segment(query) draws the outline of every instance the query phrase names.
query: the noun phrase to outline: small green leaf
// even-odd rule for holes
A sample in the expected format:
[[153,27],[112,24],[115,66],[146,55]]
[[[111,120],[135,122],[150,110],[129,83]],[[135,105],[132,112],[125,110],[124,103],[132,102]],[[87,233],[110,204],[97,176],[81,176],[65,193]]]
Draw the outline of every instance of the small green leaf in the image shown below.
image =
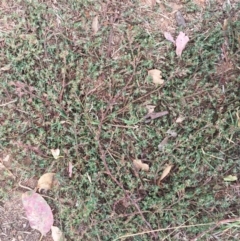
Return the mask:
[[224,181],[231,182],[236,181],[238,179],[237,176],[229,175],[225,177],[224,176]]

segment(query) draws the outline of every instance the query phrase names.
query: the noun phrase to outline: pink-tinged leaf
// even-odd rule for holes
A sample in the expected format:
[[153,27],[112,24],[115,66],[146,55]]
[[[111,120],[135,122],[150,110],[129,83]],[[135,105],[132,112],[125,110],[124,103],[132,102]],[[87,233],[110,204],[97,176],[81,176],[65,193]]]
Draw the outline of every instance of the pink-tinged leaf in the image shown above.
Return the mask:
[[168,40],[172,42],[174,45],[175,43],[175,41],[171,34],[168,32],[164,32],[164,37]]
[[180,32],[176,40],[176,52],[177,56],[181,56],[182,52],[185,48],[187,43],[188,43],[189,39],[189,37],[182,32]]
[[22,201],[26,214],[28,220],[31,227],[31,228],[36,229],[41,232],[42,235],[46,235],[51,229],[51,227],[53,224],[53,215],[51,209],[47,203],[40,194],[38,194],[33,191],[29,191],[22,194]]
[[73,166],[71,162],[69,162],[68,169],[70,179],[72,176],[72,172]]

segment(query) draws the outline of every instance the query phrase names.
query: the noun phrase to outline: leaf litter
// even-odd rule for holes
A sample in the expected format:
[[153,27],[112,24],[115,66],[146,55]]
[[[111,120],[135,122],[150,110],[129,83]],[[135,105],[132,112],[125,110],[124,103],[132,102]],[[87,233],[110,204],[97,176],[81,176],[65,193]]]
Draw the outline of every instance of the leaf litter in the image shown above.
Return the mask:
[[52,237],[54,241],[65,241],[65,239],[64,235],[61,230],[57,227],[56,226],[52,226],[51,229],[52,233]]
[[160,70],[156,69],[153,69],[148,71],[148,76],[152,76],[151,77],[153,81],[153,83],[158,84],[163,84],[164,82],[163,78],[162,80],[162,74],[161,76],[162,72]]
[[25,211],[28,220],[31,227],[31,228],[36,229],[44,236],[49,232],[53,224],[53,214],[50,207],[45,200],[40,194],[36,193],[33,191],[29,191],[22,194],[22,201]]
[[161,176],[158,181],[159,184],[170,172],[173,166],[174,165],[170,165],[168,164],[163,171]]
[[164,36],[167,40],[172,42],[175,43],[176,47],[176,52],[177,56],[181,57],[182,53],[186,46],[189,41],[189,37],[185,34],[186,33],[180,32],[176,39],[176,41],[174,41],[174,39],[171,34],[172,33],[166,32],[164,32]]
[[133,162],[133,164],[137,171],[141,171],[139,170],[145,171],[149,171],[149,165],[145,163],[142,162],[142,160],[136,159],[134,159]]
[[98,16],[96,16],[93,18],[92,25],[92,30],[94,36],[98,31],[99,29],[99,25]]
[[38,189],[40,193],[41,191],[42,190],[47,191],[52,189],[53,185],[54,185],[54,181],[55,173],[46,173],[44,174],[39,178],[37,186],[37,191]]

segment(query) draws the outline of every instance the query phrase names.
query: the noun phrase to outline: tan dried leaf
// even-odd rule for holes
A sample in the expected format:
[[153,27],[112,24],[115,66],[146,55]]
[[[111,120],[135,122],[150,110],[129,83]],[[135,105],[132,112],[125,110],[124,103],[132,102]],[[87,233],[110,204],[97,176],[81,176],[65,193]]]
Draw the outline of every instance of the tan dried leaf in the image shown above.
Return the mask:
[[165,178],[170,172],[173,166],[174,165],[167,165],[164,170],[161,176],[162,177],[160,177],[158,182],[159,182]]
[[3,162],[7,163],[5,162],[9,162],[10,158],[10,155],[9,154],[7,155],[3,158]]
[[51,149],[51,152],[54,158],[54,159],[58,159],[60,154],[60,150],[58,149]]
[[48,190],[52,189],[53,186],[55,173],[46,173],[42,175],[38,181],[37,188],[39,191],[44,190],[48,191]]
[[141,170],[144,171],[149,171],[149,165],[144,163],[140,160],[138,159],[134,159],[133,162],[134,167],[139,171]]
[[92,27],[92,31],[94,35],[98,32],[99,28],[98,16],[96,16],[93,18]]
[[3,71],[7,71],[11,69],[11,64],[7,64],[9,65],[6,65],[0,69]]
[[148,75],[152,77],[153,83],[158,84],[162,84],[164,83],[164,79],[163,81],[161,74],[161,71],[156,69],[153,69],[148,71]]
[[51,229],[52,233],[52,237],[54,241],[65,241],[65,240],[64,236],[62,232],[58,227],[54,226],[52,226]]
[[176,119],[176,123],[182,123],[185,118],[184,116],[180,116]]
[[156,106],[152,105],[146,105],[146,110],[147,108],[148,114],[149,114],[153,113]]
[[224,181],[229,182],[237,181],[238,179],[238,177],[233,175],[229,175],[225,177],[224,176]]

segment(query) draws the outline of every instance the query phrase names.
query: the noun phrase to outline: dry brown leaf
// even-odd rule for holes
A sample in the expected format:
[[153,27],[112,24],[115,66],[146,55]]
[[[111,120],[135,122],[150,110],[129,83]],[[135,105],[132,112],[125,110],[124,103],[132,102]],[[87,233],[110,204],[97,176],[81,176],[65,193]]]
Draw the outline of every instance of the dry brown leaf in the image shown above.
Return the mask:
[[94,35],[98,32],[99,28],[98,16],[96,16],[93,18],[92,27],[92,31]]
[[174,165],[167,165],[162,174],[158,181],[159,182],[163,180],[170,172],[173,166]]
[[52,226],[51,229],[52,233],[52,237],[54,241],[65,241],[65,240],[64,236],[62,232],[58,227],[54,226]]
[[7,155],[3,158],[3,162],[7,163],[5,162],[9,162],[10,158],[10,155],[9,154]]
[[182,123],[185,118],[186,117],[180,116],[176,119],[176,123]]
[[42,189],[43,190],[49,191],[48,190],[52,189],[53,186],[55,173],[46,173],[42,175],[38,181],[37,188],[39,191],[39,193]]
[[164,79],[163,81],[161,74],[161,71],[156,69],[153,69],[148,71],[148,75],[152,77],[153,83],[158,84],[162,84],[164,83]]
[[139,171],[140,170],[145,171],[149,171],[149,165],[144,163],[140,160],[138,159],[134,159],[133,162],[134,167]]
[[153,113],[156,106],[152,105],[146,105],[146,110],[147,108],[148,114],[149,114]]
[[58,159],[60,154],[60,150],[58,149],[51,149],[51,152],[54,158],[54,159]]

